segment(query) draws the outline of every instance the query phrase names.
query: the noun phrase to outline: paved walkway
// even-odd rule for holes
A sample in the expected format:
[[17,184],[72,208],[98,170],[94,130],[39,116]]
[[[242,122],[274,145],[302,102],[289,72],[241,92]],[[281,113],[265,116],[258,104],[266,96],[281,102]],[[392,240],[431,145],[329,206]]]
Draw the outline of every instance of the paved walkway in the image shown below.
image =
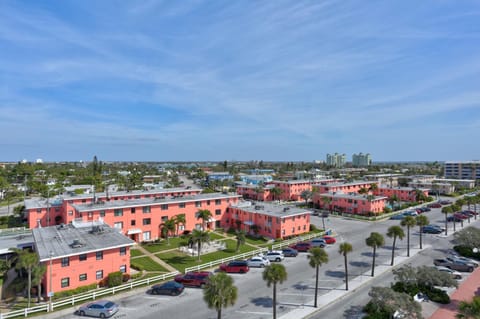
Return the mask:
[[163,267],[167,269],[168,271],[173,272],[177,271],[174,267],[170,266],[170,265],[159,258],[152,253],[147,250],[140,245],[138,245],[134,248],[142,252],[145,255],[149,257],[153,260],[159,264]]

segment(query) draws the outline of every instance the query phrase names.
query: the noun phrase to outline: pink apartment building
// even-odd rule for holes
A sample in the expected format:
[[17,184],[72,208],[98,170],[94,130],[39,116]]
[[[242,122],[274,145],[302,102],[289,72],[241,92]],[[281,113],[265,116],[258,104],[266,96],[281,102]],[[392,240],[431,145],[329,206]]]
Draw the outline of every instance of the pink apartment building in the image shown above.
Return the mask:
[[341,183],[332,183],[324,185],[319,185],[318,187],[319,193],[340,192],[342,192],[346,194],[351,193],[358,193],[362,188],[368,190],[373,186],[371,185],[376,184],[376,182],[366,181],[357,181],[359,182]]
[[254,204],[242,201],[231,206],[228,210],[225,216],[225,226],[229,228],[241,229],[251,234],[256,234],[271,238],[284,238],[299,235],[310,231],[310,212],[304,209],[295,207],[268,203]]
[[411,202],[415,202],[417,198],[417,191],[422,192],[427,198],[429,195],[429,189],[423,188],[422,189],[409,187],[392,187],[394,188],[386,187],[380,187],[374,191],[374,194],[380,196],[384,196],[388,198],[392,197],[394,194],[400,201]]
[[[382,196],[362,195],[354,193],[346,194],[341,192],[337,193],[316,193],[313,197],[313,201],[316,206],[330,211],[343,212],[351,214],[368,215],[371,213],[375,215],[383,214],[387,197]],[[331,202],[327,204],[324,200],[325,197],[330,198]]]
[[130,247],[136,243],[103,223],[96,222],[86,223],[75,223],[71,224],[38,228],[32,229],[35,245],[35,249],[39,257],[40,262],[46,266],[46,271],[42,281],[43,291],[47,295],[48,291],[56,293],[99,282],[106,279],[110,273],[119,271],[125,274],[130,274]]

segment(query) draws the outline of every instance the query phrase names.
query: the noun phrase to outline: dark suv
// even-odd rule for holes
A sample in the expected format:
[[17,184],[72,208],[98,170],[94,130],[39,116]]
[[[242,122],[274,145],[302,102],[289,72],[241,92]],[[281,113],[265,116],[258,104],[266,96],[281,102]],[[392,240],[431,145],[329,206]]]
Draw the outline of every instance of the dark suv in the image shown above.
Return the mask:
[[245,273],[249,271],[249,267],[247,261],[241,260],[234,260],[236,261],[232,261],[227,264],[223,264],[219,266],[220,271],[223,271],[229,273]]
[[204,288],[208,281],[208,277],[213,274],[211,272],[207,272],[203,271],[205,272],[189,272],[184,275],[181,274],[176,276],[174,279],[177,282],[181,283],[186,286],[193,287],[197,287]]

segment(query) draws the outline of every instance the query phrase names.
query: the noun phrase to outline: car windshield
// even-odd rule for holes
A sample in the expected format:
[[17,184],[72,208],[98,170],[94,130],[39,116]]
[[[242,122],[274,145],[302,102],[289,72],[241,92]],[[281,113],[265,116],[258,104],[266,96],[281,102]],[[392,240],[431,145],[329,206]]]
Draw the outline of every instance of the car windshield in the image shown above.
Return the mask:
[[110,308],[114,306],[115,304],[112,302],[108,302],[103,306],[106,308]]

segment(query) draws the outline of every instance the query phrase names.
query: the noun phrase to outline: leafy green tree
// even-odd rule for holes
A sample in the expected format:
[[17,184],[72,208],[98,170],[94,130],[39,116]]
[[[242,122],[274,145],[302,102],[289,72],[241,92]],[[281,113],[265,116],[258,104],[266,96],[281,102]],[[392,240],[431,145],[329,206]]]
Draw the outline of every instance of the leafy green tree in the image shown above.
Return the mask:
[[305,205],[308,206],[308,200],[312,198],[313,193],[312,192],[308,190],[305,190],[301,192],[300,197],[305,200]]
[[376,249],[384,245],[384,236],[377,232],[371,232],[370,236],[366,239],[366,245],[373,248],[373,257],[371,275],[373,278],[374,274],[375,265],[376,253]]
[[315,268],[316,277],[315,282],[315,294],[314,305],[315,309],[317,307],[318,291],[319,268],[322,264],[328,263],[329,257],[328,259],[328,255],[324,249],[319,247],[314,247],[309,250],[309,255],[308,253],[307,257],[309,261],[309,265],[314,268]]
[[378,189],[378,185],[375,183],[374,183],[370,185],[369,190],[369,191],[374,192]]
[[238,252],[240,248],[241,245],[245,244],[246,240],[246,238],[245,231],[241,230],[236,230],[235,236],[236,240],[236,250],[234,251]]
[[393,238],[392,250],[391,261],[391,266],[395,265],[394,264],[394,254],[395,250],[396,240],[398,238],[402,241],[405,235],[403,229],[399,226],[392,226],[388,228],[387,235],[389,238]]
[[400,309],[405,316],[404,318],[415,319],[421,319],[422,317],[420,304],[412,299],[408,294],[395,292],[391,288],[383,287],[373,287],[369,293],[371,299],[369,303],[367,304],[366,309],[369,314],[376,314],[381,313],[387,315],[383,317],[376,317],[372,316],[369,318],[392,318],[395,311]]
[[169,242],[170,236],[170,234],[175,232],[176,228],[176,221],[175,217],[173,217],[169,219],[164,221],[160,226],[162,235],[166,238],[167,242],[167,245],[170,245],[170,240]]
[[421,287],[425,287],[432,288],[436,286],[445,287],[457,287],[458,285],[457,281],[448,273],[440,271],[434,267],[426,266],[421,266],[415,268],[408,264],[392,270],[392,272],[396,281],[405,284]]
[[210,241],[210,237],[208,233],[200,230],[194,229],[191,234],[191,240],[195,243],[197,244],[198,261],[200,261],[201,249],[203,243],[206,243]]
[[346,242],[339,244],[339,250],[338,252],[344,256],[345,276],[346,290],[349,290],[348,285],[348,265],[347,256],[353,249],[352,245],[350,243]]
[[395,209],[395,204],[399,202],[399,199],[397,195],[395,194],[391,196],[388,199],[389,204],[391,205],[393,210],[395,210],[394,207]]
[[470,302],[466,301],[461,301],[458,306],[458,311],[456,315],[456,318],[461,319],[480,319],[480,296],[474,296],[472,300]]
[[270,191],[271,195],[272,193],[273,200],[277,200],[279,196],[283,193],[283,190],[281,188],[274,186],[276,187],[273,187]]
[[287,272],[285,267],[283,264],[275,263],[266,267],[262,275],[263,280],[267,282],[267,287],[273,286],[273,319],[276,319],[276,307],[277,302],[276,293],[276,288],[278,283],[280,284],[287,280]]
[[208,281],[203,292],[204,294],[204,300],[207,304],[208,308],[217,310],[217,319],[221,319],[222,315],[222,309],[234,305],[237,299],[238,295],[238,288],[234,284],[232,277],[223,272],[221,272],[210,276]]
[[330,205],[332,202],[332,198],[327,196],[322,196],[322,200],[321,198],[323,205],[322,207],[324,210],[326,206],[327,208],[331,214],[332,209]]
[[427,216],[423,215],[420,215],[416,216],[415,221],[416,219],[416,225],[420,226],[419,227],[419,245],[420,249],[423,249],[422,242],[422,233],[423,235],[422,229],[423,227],[428,225],[430,222]]
[[206,225],[212,216],[212,214],[209,210],[205,209],[203,210],[199,210],[197,213],[197,219],[201,219],[202,221],[202,229],[204,232],[207,228]]
[[407,227],[407,257],[410,257],[410,229],[416,225],[416,219],[412,216],[407,216],[401,221],[401,225],[404,227]]
[[358,194],[367,194],[369,191],[367,188],[363,187],[358,190]]
[[175,218],[176,234],[178,237],[179,233],[179,226],[182,225],[184,226],[186,222],[186,219],[185,214],[179,214],[174,217]]
[[36,253],[25,250],[13,248],[12,251],[16,253],[18,257],[16,265],[16,269],[20,270],[23,269],[27,271],[28,277],[28,288],[27,292],[28,300],[28,307],[30,307],[31,299],[32,278],[32,274],[35,268],[39,266],[39,258]]
[[480,229],[470,226],[465,228],[454,234],[455,242],[459,245],[466,246],[472,248],[480,248]]

